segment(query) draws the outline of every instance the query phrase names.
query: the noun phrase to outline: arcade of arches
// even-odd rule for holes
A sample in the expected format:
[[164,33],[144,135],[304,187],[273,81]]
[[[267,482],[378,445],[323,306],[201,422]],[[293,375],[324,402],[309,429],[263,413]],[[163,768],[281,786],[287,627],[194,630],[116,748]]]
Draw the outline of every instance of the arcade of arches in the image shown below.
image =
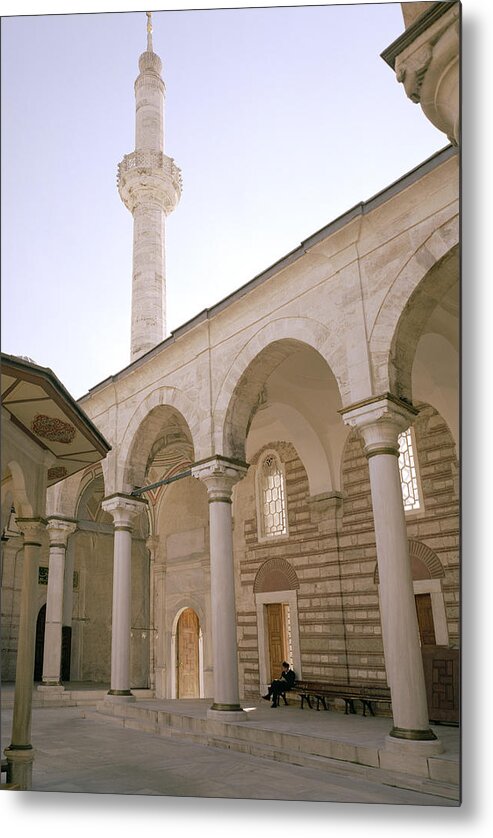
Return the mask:
[[[298,339],[281,339],[266,344],[245,366],[232,391],[224,424],[230,462],[245,461],[250,465],[232,491],[232,525],[238,680],[241,699],[256,700],[286,657],[300,676],[335,681],[387,681],[379,596],[379,577],[369,469],[362,433],[344,423],[340,390],[333,372],[319,351]],[[124,498],[144,487],[152,487],[132,497],[139,507],[131,519],[129,688],[152,688],[159,697],[212,697],[214,693],[214,659],[212,638],[210,529],[207,485],[191,473],[198,460],[197,421],[188,422],[177,406],[165,404],[161,392],[137,417],[122,474],[126,477]],[[459,619],[457,393],[452,384],[457,373],[457,345],[451,338],[458,309],[452,286],[426,317],[411,360],[412,422],[421,508],[404,516],[423,658],[455,659],[459,643]],[[59,492],[57,512],[77,522],[75,531],[68,537],[65,580],[72,579],[71,611],[64,616],[63,680],[111,683],[114,522],[103,500],[112,494],[104,464],[88,468],[73,491]],[[457,696],[442,682],[439,695],[430,696],[431,717],[457,720]],[[284,514],[284,526],[265,528],[265,479],[279,483],[269,503]],[[43,549],[38,591],[40,614],[45,608],[48,589],[49,543]],[[45,629],[39,620],[35,678],[43,681],[40,635]],[[415,318],[411,299],[397,326],[404,333]],[[4,681],[14,676],[14,643],[11,656],[4,657]],[[21,554],[13,554],[14,565],[21,564]],[[15,538],[6,549],[15,550]]]

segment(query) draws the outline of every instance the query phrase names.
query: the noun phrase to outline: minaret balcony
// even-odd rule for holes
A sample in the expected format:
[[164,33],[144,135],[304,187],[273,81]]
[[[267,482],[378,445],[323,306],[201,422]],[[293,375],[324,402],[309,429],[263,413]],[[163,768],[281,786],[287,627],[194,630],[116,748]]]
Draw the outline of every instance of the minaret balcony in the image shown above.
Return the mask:
[[150,149],[135,151],[125,156],[118,166],[117,184],[120,196],[125,205],[132,213],[139,204],[148,203],[158,203],[167,215],[174,210],[180,199],[182,188],[182,178],[181,171],[174,161],[162,152]]

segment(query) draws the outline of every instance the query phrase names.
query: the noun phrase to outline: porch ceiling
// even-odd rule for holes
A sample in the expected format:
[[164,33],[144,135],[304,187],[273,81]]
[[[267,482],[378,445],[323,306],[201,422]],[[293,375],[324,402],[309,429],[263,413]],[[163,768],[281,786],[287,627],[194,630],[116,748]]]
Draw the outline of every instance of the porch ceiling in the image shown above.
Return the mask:
[[12,422],[42,449],[50,451],[57,459],[48,470],[48,487],[104,458],[111,447],[50,369],[41,367],[26,359],[1,353],[1,392],[2,406],[8,413]]

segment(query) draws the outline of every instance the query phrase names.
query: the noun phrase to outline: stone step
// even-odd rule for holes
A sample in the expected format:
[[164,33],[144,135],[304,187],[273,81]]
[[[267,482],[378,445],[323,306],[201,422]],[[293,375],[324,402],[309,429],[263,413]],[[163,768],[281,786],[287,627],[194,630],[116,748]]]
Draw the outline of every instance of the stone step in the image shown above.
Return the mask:
[[[62,690],[54,692],[33,690],[32,703],[32,708],[51,707],[61,707],[88,706],[94,705],[103,700],[107,692],[107,688],[99,690],[93,690],[89,689],[81,690]],[[14,705],[14,689],[8,691],[4,691],[2,695],[2,707],[5,709],[12,709]],[[149,690],[140,689],[132,691],[136,698],[140,701],[144,699],[150,699],[154,698],[154,691]]]
[[380,767],[379,751],[377,747],[356,747],[347,742],[261,728],[240,724],[226,723],[148,708],[143,708],[133,704],[109,704],[101,702],[93,712],[95,716],[102,713],[108,719],[124,727],[152,734],[212,747],[233,750],[261,758],[324,770],[358,777],[394,787],[418,791],[456,801],[460,800],[458,763],[452,760],[429,758],[429,772],[433,771],[433,777],[405,773]]

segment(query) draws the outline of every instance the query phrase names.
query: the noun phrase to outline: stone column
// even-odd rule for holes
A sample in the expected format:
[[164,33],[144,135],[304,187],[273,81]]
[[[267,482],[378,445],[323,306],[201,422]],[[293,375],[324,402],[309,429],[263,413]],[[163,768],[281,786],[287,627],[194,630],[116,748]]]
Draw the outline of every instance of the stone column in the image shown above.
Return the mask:
[[221,456],[217,456],[192,467],[192,475],[205,483],[208,491],[209,511],[212,631],[212,639],[214,670],[214,701],[208,712],[208,717],[221,719],[225,721],[246,721],[248,716],[242,709],[239,702],[236,617],[233,552],[232,521],[232,492],[234,484],[246,474],[248,465]]
[[128,495],[116,494],[103,500],[102,508],[113,516],[114,524],[114,559],[111,664],[111,685],[105,700],[120,701],[135,701],[130,689],[130,641],[131,619],[131,520],[145,508],[147,501]]
[[62,628],[62,670],[61,674],[62,682],[64,679],[63,662],[63,650],[66,642],[68,659],[66,661],[67,669],[66,680],[70,680],[72,667],[72,630],[74,599],[74,573],[75,561],[74,540],[70,539],[67,546],[65,560],[65,573],[63,603]]
[[19,786],[20,790],[29,790],[32,786],[32,766],[34,759],[34,752],[31,742],[31,720],[33,685],[38,576],[39,561],[43,534],[46,522],[40,518],[26,519],[17,517],[17,524],[24,537],[22,589],[21,593],[20,616],[12,729],[12,742],[5,752],[9,767],[9,781]]
[[48,583],[42,682],[38,690],[51,692],[63,691],[61,680],[62,633],[64,589],[65,563],[67,543],[70,535],[75,531],[77,524],[76,520],[51,517],[48,521],[47,526],[50,542]]
[[151,534],[146,541],[146,546],[149,552],[149,650],[149,688],[154,691],[156,687],[155,667],[156,659],[156,652],[155,648],[156,640],[155,609],[155,588],[156,580],[155,576],[156,554],[159,543],[159,537]]
[[368,458],[380,584],[380,609],[386,670],[391,694],[394,725],[387,739],[387,745],[393,749],[407,743],[416,753],[435,753],[442,750],[441,744],[429,726],[426,692],[413,587],[398,460],[398,435],[412,423],[418,411],[393,396],[386,394],[340,411],[346,423],[360,431],[364,441],[365,453]]

